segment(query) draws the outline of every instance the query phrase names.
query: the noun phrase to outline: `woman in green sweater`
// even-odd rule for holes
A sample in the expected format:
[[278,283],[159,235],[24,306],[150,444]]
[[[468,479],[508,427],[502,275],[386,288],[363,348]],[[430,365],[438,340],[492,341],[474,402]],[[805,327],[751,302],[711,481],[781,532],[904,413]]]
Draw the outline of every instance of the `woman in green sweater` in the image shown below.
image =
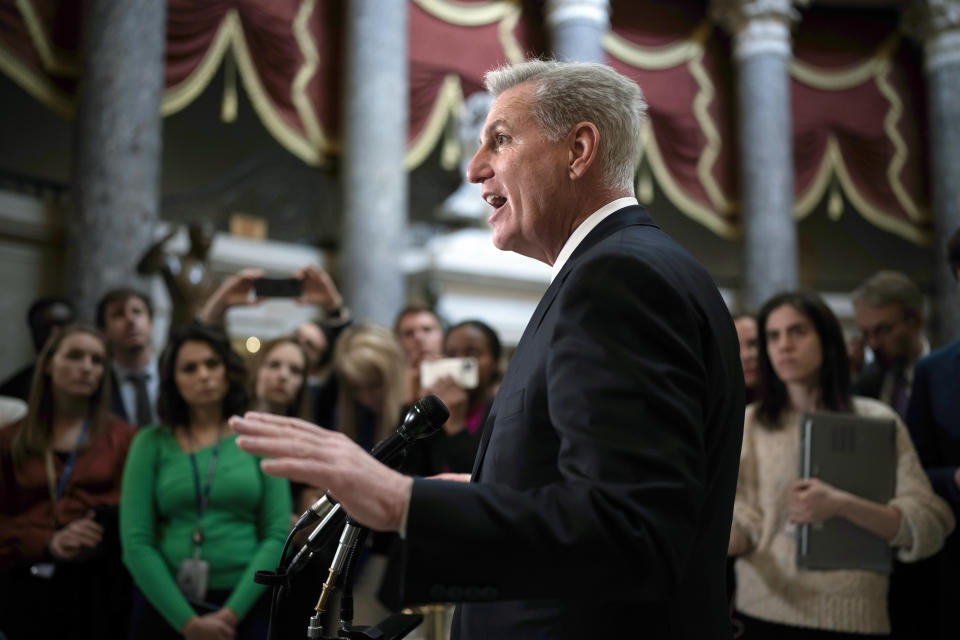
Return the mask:
[[257,570],[274,568],[289,526],[291,503],[287,481],[262,474],[258,459],[239,450],[225,420],[246,408],[243,364],[223,336],[193,325],[175,333],[161,359],[158,410],[164,424],[141,429],[131,446],[122,486],[120,524],[124,561],[139,588],[131,622],[131,638],[173,638],[204,639],[263,638],[266,626],[266,606],[263,589],[252,580]]

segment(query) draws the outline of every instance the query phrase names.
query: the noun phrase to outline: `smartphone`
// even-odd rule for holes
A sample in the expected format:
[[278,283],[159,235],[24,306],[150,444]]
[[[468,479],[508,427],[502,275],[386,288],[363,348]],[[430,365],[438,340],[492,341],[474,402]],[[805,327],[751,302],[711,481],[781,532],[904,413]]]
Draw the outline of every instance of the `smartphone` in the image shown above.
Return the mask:
[[420,386],[424,388],[429,388],[439,379],[445,377],[451,377],[457,385],[464,389],[472,389],[478,387],[478,366],[476,358],[446,358],[421,362]]
[[254,292],[257,297],[284,297],[288,298],[301,297],[303,290],[303,284],[301,280],[294,278],[260,278],[254,281]]

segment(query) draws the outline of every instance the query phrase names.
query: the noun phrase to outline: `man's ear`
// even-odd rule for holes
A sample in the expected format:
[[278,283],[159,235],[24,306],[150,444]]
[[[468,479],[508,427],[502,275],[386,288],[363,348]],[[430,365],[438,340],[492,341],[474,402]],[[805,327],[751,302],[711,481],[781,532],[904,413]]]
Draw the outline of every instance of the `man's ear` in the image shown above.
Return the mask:
[[589,122],[581,122],[574,126],[569,137],[568,169],[570,180],[576,180],[582,178],[594,163],[598,162],[599,132],[595,125]]

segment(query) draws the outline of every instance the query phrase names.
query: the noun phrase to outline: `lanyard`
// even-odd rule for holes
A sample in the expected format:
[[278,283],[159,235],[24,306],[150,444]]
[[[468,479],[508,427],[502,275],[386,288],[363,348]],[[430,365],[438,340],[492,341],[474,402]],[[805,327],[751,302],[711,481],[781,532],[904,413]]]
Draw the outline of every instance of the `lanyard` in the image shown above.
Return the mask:
[[64,493],[65,489],[74,467],[79,450],[89,429],[89,419],[85,418],[75,444],[65,464],[59,483],[55,481],[56,477],[52,449],[48,447],[45,453],[45,460],[48,483],[48,487],[53,508],[52,520],[54,530],[57,525],[56,517],[57,505]]
[[194,480],[198,516],[201,522],[191,536],[196,547],[203,543],[204,537],[202,529],[202,517],[208,503],[214,474],[218,458],[220,441],[220,431],[218,427],[217,438],[208,467],[205,482],[205,487],[201,491],[199,467],[196,459],[195,448],[190,430],[187,427],[186,432],[191,451],[190,456]]

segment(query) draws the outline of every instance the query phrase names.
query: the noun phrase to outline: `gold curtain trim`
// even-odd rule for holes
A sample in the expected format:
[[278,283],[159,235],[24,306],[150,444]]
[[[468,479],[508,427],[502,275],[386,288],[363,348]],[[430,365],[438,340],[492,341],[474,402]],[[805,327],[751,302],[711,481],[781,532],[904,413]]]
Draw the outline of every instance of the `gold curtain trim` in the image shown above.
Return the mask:
[[837,151],[835,158],[837,175],[845,193],[860,215],[876,226],[899,236],[920,246],[932,246],[932,237],[930,233],[922,231],[912,224],[892,216],[876,207],[866,200],[856,187],[849,174],[841,154]]
[[899,96],[889,82],[890,65],[888,60],[876,78],[876,84],[880,92],[889,101],[890,108],[884,119],[884,131],[894,146],[895,152],[888,166],[887,177],[898,202],[913,222],[925,222],[930,220],[930,213],[921,209],[910,196],[902,183],[900,174],[907,161],[909,154],[909,150],[896,125],[903,113],[903,104]]
[[716,210],[726,213],[732,210],[731,204],[713,175],[713,170],[722,146],[722,139],[716,126],[709,113],[709,106],[715,95],[715,89],[702,63],[704,50],[701,46],[698,53],[688,62],[688,67],[699,88],[698,92],[693,101],[693,113],[706,139],[707,143],[698,160],[696,171],[699,180]]
[[515,1],[496,1],[485,3],[481,5],[473,3],[468,4],[447,0],[414,0],[415,4],[429,14],[445,22],[460,26],[483,26],[503,19],[512,13],[519,13],[519,7]]
[[[699,88],[692,105],[694,116],[707,142],[698,159],[696,173],[713,207],[719,212],[726,213],[732,211],[733,205],[718,183],[712,172],[722,147],[722,139],[709,111],[709,106],[715,96],[715,88],[703,64],[705,44],[714,27],[707,21],[701,21],[685,41],[661,47],[640,47],[609,31],[604,38],[604,47],[610,55],[634,67],[649,70],[665,70],[686,63],[690,73]],[[676,206],[719,234],[728,237],[736,230],[730,223],[716,224],[718,217],[707,208],[686,196],[669,175],[657,148],[655,161],[651,157],[651,164],[659,164],[663,170],[653,169],[659,178],[666,176],[670,184],[658,180]],[[646,145],[656,145],[654,136],[648,135]]]
[[508,12],[500,21],[498,27],[498,36],[506,57],[510,63],[518,63],[524,61],[526,57],[519,42],[515,39],[514,30],[521,16],[521,8],[515,5],[512,11]]
[[[464,26],[479,26],[499,21],[497,29],[500,42],[507,60],[513,63],[524,61],[525,57],[521,47],[514,34],[514,30],[521,16],[521,7],[515,2],[498,2],[480,7],[470,6],[438,0],[413,0],[422,8],[436,17],[453,24]],[[464,98],[461,81],[457,74],[448,74],[445,78],[424,127],[416,138],[411,142],[405,155],[404,165],[409,170],[416,168],[427,158],[442,136],[449,120],[463,108]],[[448,13],[455,9],[459,11],[474,12],[469,20],[461,16],[457,19],[452,19]],[[493,11],[495,4],[498,8],[497,13]],[[485,14],[480,9],[488,9]]]
[[53,46],[45,31],[42,23],[34,10],[33,6],[29,0],[17,0],[16,4],[26,26],[30,37],[46,71],[52,74],[77,78],[79,74],[79,66],[76,60],[72,59],[66,54]]
[[643,146],[646,150],[649,164],[656,179],[661,188],[673,204],[682,212],[720,236],[730,240],[737,239],[740,235],[740,231],[737,226],[725,220],[707,207],[688,196],[674,180],[662,158],[650,121],[644,126],[643,141]]
[[606,34],[603,39],[603,48],[614,57],[634,67],[649,70],[665,70],[687,62],[698,55],[702,55],[704,45],[712,29],[711,23],[703,20],[691,33],[688,38],[677,43],[658,47],[641,47],[617,35],[611,31]]
[[164,91],[161,106],[161,112],[163,116],[169,116],[183,109],[195,100],[206,88],[212,80],[236,34],[241,29],[239,16],[235,9],[230,9],[224,16],[210,45],[197,66],[186,78],[179,83],[168,88]]
[[[255,110],[268,131],[285,147],[292,153],[308,164],[316,166],[321,165],[323,159],[319,149],[311,144],[309,140],[286,123],[273,106],[266,91],[261,83],[244,36],[239,26],[239,18],[236,17],[238,28],[234,29],[232,42],[241,78]],[[231,8],[231,13],[236,16],[236,10]]]
[[795,198],[794,209],[794,217],[799,221],[810,215],[822,199],[830,184],[830,180],[833,174],[833,168],[836,164],[836,159],[839,154],[839,147],[836,139],[832,133],[827,137],[827,143],[814,177],[809,186]]
[[68,120],[72,119],[75,113],[76,103],[74,99],[57,88],[46,75],[37,72],[23,64],[19,57],[0,45],[0,70],[36,100],[45,105],[58,115]]
[[414,169],[424,161],[441,138],[448,120],[462,108],[464,101],[462,88],[459,76],[455,74],[448,74],[445,78],[426,122],[419,135],[409,146],[405,155],[404,164],[408,170]]
[[319,68],[320,58],[318,49],[309,31],[308,22],[316,7],[316,0],[304,0],[300,5],[293,23],[293,32],[304,61],[297,73],[291,87],[291,99],[304,126],[308,139],[312,146],[324,151],[327,147],[326,137],[307,92],[307,87]]
[[[809,215],[825,195],[830,184],[830,177],[835,173],[842,189],[855,210],[871,224],[920,246],[929,246],[933,243],[931,234],[918,228],[911,223],[895,217],[870,203],[856,186],[847,168],[840,151],[837,139],[831,134],[828,138],[826,149],[814,180],[804,193],[797,199],[794,209],[796,219],[802,219]],[[831,215],[831,219],[837,219],[841,216]]]
[[790,64],[790,73],[796,80],[813,88],[828,91],[845,90],[862,84],[881,73],[882,69],[889,61],[900,42],[900,37],[898,33],[894,32],[881,43],[875,53],[868,59],[861,63],[835,70],[828,70],[808,64],[792,58]]

